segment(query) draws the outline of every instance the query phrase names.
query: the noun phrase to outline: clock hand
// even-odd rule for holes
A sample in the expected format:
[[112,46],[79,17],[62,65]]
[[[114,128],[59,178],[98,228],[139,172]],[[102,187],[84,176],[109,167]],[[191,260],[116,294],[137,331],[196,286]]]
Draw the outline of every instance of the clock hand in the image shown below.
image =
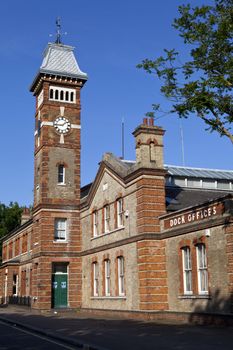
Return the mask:
[[60,126],[62,126],[67,122],[65,121],[61,124],[60,122]]

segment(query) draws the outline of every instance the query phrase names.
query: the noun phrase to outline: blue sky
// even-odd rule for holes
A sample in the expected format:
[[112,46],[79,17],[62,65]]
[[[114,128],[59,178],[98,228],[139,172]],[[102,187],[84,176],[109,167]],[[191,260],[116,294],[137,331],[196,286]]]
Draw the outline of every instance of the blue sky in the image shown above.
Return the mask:
[[[81,169],[83,185],[92,181],[104,152],[113,152],[116,156],[121,156],[121,119],[125,120],[125,159],[135,159],[134,139],[131,132],[140,124],[145,113],[151,109],[151,103],[161,103],[165,109],[167,103],[159,91],[159,81],[135,67],[144,58],[155,58],[162,53],[163,48],[176,48],[182,51],[186,49],[177,33],[171,26],[173,18],[177,16],[177,8],[181,3],[202,4],[210,4],[212,0],[162,0],[145,0],[141,1],[131,0],[61,0],[20,1],[16,0],[7,0],[0,3],[0,21],[1,43],[0,49],[1,95],[1,109],[0,116],[1,124],[0,151],[1,161],[0,184],[0,202],[7,204],[11,201],[16,201],[21,205],[33,204],[33,162],[35,101],[29,91],[29,87],[42,62],[42,54],[48,42],[55,39],[48,34],[55,33],[55,20],[58,15],[62,18],[63,31],[68,33],[63,39],[64,43],[76,47],[76,57],[81,69],[88,74],[89,79],[82,91],[82,156]],[[184,136],[185,166],[227,169],[233,169],[232,158],[232,145],[228,139],[219,137],[216,133],[208,134],[202,122],[193,117],[182,122]],[[167,116],[158,120],[157,124],[166,130],[164,141],[165,164],[182,165],[180,122],[176,116]]]

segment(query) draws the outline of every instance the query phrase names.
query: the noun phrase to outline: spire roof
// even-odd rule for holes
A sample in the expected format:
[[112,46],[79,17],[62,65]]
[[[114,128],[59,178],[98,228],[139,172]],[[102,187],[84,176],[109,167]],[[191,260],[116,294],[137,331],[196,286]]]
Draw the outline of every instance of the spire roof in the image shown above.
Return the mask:
[[44,58],[40,70],[41,73],[55,74],[65,76],[77,78],[87,79],[87,74],[81,71],[76,60],[73,52],[74,48],[66,45],[53,43],[49,43],[44,53]]
[[48,43],[48,45],[44,52],[44,57],[38,73],[35,78],[31,86],[30,90],[33,91],[36,82],[41,74],[46,74],[59,76],[63,77],[80,79],[84,80],[88,80],[87,74],[81,71],[74,55],[74,47],[66,45],[54,43]]

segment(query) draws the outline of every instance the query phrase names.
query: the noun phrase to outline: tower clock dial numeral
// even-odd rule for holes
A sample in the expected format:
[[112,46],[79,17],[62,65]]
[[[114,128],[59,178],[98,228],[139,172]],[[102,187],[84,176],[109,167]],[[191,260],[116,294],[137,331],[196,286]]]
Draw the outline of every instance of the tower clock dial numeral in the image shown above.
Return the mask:
[[63,117],[59,116],[61,117],[57,117],[54,122],[54,126],[57,132],[59,132],[61,134],[65,134],[70,130],[71,126],[71,124],[67,118]]

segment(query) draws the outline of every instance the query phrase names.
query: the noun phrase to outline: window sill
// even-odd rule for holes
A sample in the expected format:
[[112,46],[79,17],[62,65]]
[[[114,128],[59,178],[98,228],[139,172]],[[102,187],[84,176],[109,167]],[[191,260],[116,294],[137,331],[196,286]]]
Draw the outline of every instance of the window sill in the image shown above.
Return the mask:
[[57,183],[58,186],[66,186],[66,183]]
[[181,295],[177,298],[180,299],[211,299],[211,298],[210,294],[199,294],[195,295],[191,294],[184,294],[186,295]]
[[115,229],[111,231],[102,233],[98,235],[91,238],[91,240],[94,240],[100,238],[104,236],[106,236],[115,232],[120,231],[126,228],[124,227],[126,226],[122,226],[120,227]]
[[126,296],[93,296],[92,295],[91,300],[125,300],[127,299]]
[[53,240],[53,243],[63,243],[67,244],[69,242],[66,240]]

